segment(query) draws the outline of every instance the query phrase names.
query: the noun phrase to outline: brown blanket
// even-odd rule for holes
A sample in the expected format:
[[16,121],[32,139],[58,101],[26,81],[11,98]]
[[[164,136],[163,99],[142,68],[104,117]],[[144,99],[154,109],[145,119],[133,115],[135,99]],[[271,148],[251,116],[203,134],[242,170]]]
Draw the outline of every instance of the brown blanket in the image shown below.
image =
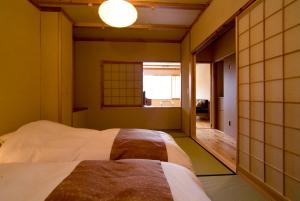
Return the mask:
[[168,161],[167,151],[165,143],[160,135],[160,133],[156,131],[141,129],[120,129],[120,131],[116,137],[113,144],[110,156],[110,160],[127,159],[150,159],[164,161]]
[[159,161],[149,160],[121,160],[119,161],[83,161],[74,169],[72,173],[61,182],[47,198],[46,201],[125,201],[171,201],[173,200],[169,186]]

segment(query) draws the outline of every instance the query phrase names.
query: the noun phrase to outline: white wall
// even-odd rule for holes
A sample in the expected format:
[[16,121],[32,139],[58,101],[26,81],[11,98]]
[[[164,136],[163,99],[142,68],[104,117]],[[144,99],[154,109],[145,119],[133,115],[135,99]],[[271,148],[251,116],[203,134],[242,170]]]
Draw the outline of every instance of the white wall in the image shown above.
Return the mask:
[[0,25],[1,29],[0,34],[0,135],[9,132],[16,130],[21,125],[40,118],[40,11],[26,0],[17,0],[9,1],[1,1],[0,12]]
[[205,99],[210,100],[211,94],[211,81],[210,64],[196,64],[196,99]]

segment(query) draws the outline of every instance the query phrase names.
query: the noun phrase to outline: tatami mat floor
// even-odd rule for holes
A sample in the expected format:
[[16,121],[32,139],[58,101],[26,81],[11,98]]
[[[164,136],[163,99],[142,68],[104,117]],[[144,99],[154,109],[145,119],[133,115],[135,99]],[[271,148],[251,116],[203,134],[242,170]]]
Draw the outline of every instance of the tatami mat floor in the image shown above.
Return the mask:
[[267,201],[263,194],[259,192],[251,185],[242,178],[232,172],[225,166],[219,161],[193,140],[185,135],[181,132],[177,131],[171,131],[167,133],[169,133],[173,136],[180,147],[188,154],[192,161],[194,168],[196,174],[203,185],[205,190],[212,201]]
[[267,201],[267,199],[259,192],[255,189],[248,183],[241,178],[240,176],[236,175],[230,175],[226,176],[212,176],[198,177],[199,179],[202,183],[206,192],[211,199],[213,201]]

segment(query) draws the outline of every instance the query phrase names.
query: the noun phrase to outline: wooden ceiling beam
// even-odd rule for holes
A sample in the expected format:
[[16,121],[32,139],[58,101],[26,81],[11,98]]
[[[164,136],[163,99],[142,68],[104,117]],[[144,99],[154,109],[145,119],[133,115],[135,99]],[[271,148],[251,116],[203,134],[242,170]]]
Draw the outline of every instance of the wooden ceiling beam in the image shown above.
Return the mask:
[[[180,25],[176,25],[152,24],[134,24],[130,26],[125,28],[126,29],[141,29],[158,30],[189,30],[189,26]],[[102,29],[111,28],[115,28],[103,23],[76,23],[75,22],[74,27],[81,28],[104,28]]]
[[[129,0],[133,5],[137,7],[158,8],[178,9],[191,10],[204,10],[210,4],[206,3],[199,3],[195,4],[183,3],[175,3],[156,1],[147,1]],[[105,0],[29,0],[32,1],[40,6],[49,6],[53,5],[53,6],[74,5],[99,5]]]
[[152,39],[134,38],[130,38],[126,39],[122,38],[95,38],[77,37],[73,37],[73,40],[76,41],[95,41],[106,42],[104,41],[111,42],[141,42],[146,43],[144,42],[155,43],[180,43],[180,40],[176,40],[158,39]]

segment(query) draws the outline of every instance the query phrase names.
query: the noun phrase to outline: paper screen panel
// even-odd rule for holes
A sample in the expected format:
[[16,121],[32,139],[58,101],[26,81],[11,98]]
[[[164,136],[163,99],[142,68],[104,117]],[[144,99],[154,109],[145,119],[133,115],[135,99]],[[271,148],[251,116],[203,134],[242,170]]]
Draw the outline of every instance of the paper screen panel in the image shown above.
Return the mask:
[[250,105],[251,109],[250,113],[251,115],[251,119],[254,120],[263,121],[264,119],[264,103],[262,102],[251,102],[251,107]]
[[250,26],[252,27],[259,23],[259,22],[263,21],[264,17],[263,7],[264,8],[263,2],[260,3],[256,5],[258,6],[255,6],[250,12]]
[[275,169],[269,166],[265,166],[266,178],[266,182],[268,185],[281,193],[283,193],[283,182],[284,182],[283,178],[283,174],[282,172]]
[[239,156],[238,154],[239,158],[239,166],[248,171],[250,170],[249,165],[250,165],[249,158],[250,160],[249,155],[249,154],[244,153],[246,152],[239,151]]
[[299,156],[296,155],[288,152],[285,152],[285,166],[286,174],[298,180],[300,180],[300,160]]
[[[291,200],[300,200],[300,148],[299,144],[300,140],[300,89],[299,91],[300,82],[300,0],[258,0],[241,14],[237,19],[237,47],[239,51],[237,55],[239,71],[238,72],[239,83],[238,87],[239,99],[239,123],[238,125],[239,137],[243,136],[239,143],[242,143],[243,149],[238,152],[239,156],[239,162],[238,166],[247,171],[261,181],[281,195],[286,197]],[[249,150],[247,153],[248,145],[249,141]]]
[[263,142],[264,140],[264,123],[259,121],[253,121],[252,119],[251,124],[251,137],[255,139]]
[[249,65],[249,48],[248,48],[244,50],[239,53],[239,67],[243,67]]
[[244,32],[240,37],[239,40],[239,45],[240,43],[239,47],[239,51],[243,50],[244,49],[249,47],[249,39],[248,41],[249,37],[249,31]]
[[264,32],[263,28],[264,30],[263,22],[260,23],[251,28],[250,33],[250,39],[251,45],[257,44],[258,43],[262,41],[263,41],[264,37]]
[[249,29],[249,15],[248,13],[246,14],[242,17],[239,19],[239,24],[238,22],[239,26],[239,34],[241,34]]
[[251,139],[251,145],[250,143],[251,148],[250,149],[251,151],[251,155],[256,158],[262,161],[264,161],[264,146],[263,142],[258,141],[253,139]]
[[269,81],[265,83],[265,100],[267,101],[271,101],[282,102],[283,100],[283,80],[275,80],[273,81]]
[[105,62],[102,66],[103,88],[103,106],[142,106],[142,63],[125,63],[119,62],[121,63],[115,62]]
[[282,55],[283,50],[282,43],[282,34],[281,34],[274,36],[270,38],[265,41],[265,58],[267,59]]
[[249,136],[249,130],[250,120],[248,119],[243,118],[239,118],[239,133],[241,133],[241,134]]
[[265,61],[265,80],[266,80],[283,79],[283,57],[278,57],[276,58]]
[[264,66],[263,62],[259,62],[261,63],[258,63],[251,65],[250,72],[251,76],[250,74],[250,81],[253,82],[257,82],[261,81],[260,82],[264,80]]
[[[284,85],[284,98],[286,102],[291,102],[300,103],[300,78],[295,78],[291,79],[286,79]],[[300,68],[300,65],[299,66]]]
[[284,39],[284,43],[285,53],[287,53],[295,51],[299,51],[300,49],[300,42],[299,38],[300,34],[300,27],[299,25],[295,27],[286,31],[285,34]]
[[282,149],[283,147],[283,127],[281,126],[270,124],[266,123],[265,126],[265,140],[266,144],[273,146],[274,146],[278,147]]
[[297,201],[295,200],[300,200],[300,193],[299,188],[300,190],[300,184],[299,180],[297,180],[293,178],[286,175],[285,178],[285,194],[289,199],[295,201],[293,200]]
[[254,175],[259,179],[263,181],[264,179],[264,162],[253,157],[251,157],[251,170]]
[[242,84],[244,85],[240,85],[239,90],[239,100],[249,100],[249,84]]
[[251,101],[263,101],[264,99],[264,83],[262,82],[258,82],[260,83],[253,83],[249,86],[251,86],[250,97],[251,95]]
[[285,29],[287,29],[294,26],[299,24],[300,22],[300,1],[296,1],[285,8],[285,14],[284,19]]
[[241,135],[239,139],[240,146],[240,150],[244,152],[245,153],[249,154],[249,148],[250,144],[249,137],[247,136]]
[[283,0],[284,2],[284,6],[287,6],[294,1],[296,0]]
[[251,64],[259,62],[263,60],[264,50],[264,45],[262,41],[261,43],[259,43],[255,45],[250,48],[250,62]]
[[268,102],[265,104],[266,108],[266,112],[265,121],[269,123],[277,124],[278,125],[282,125],[283,123],[283,103],[274,103]]
[[277,11],[279,11],[282,7],[283,0],[265,0],[265,17],[268,17],[273,14]]
[[285,128],[285,146],[287,151],[294,153],[298,155],[300,155],[300,148],[299,144],[300,140],[300,130],[289,128]]
[[249,112],[250,106],[249,108],[250,104],[248,101],[240,101],[239,104],[239,116],[241,117],[248,118],[250,117]]
[[289,127],[294,128],[300,129],[299,116],[300,118],[300,104],[298,103],[299,104],[286,103],[285,106],[285,126]]
[[284,69],[285,73],[284,77],[287,78],[295,77],[300,76],[300,70],[299,66],[300,60],[300,51],[291,54],[285,55],[284,60]]
[[242,84],[249,83],[249,66],[245,66],[247,67],[241,68],[239,70],[239,84]]
[[265,24],[265,38],[268,38],[277,34],[281,32],[282,32],[283,28],[282,17],[282,11],[280,11],[266,19]]

